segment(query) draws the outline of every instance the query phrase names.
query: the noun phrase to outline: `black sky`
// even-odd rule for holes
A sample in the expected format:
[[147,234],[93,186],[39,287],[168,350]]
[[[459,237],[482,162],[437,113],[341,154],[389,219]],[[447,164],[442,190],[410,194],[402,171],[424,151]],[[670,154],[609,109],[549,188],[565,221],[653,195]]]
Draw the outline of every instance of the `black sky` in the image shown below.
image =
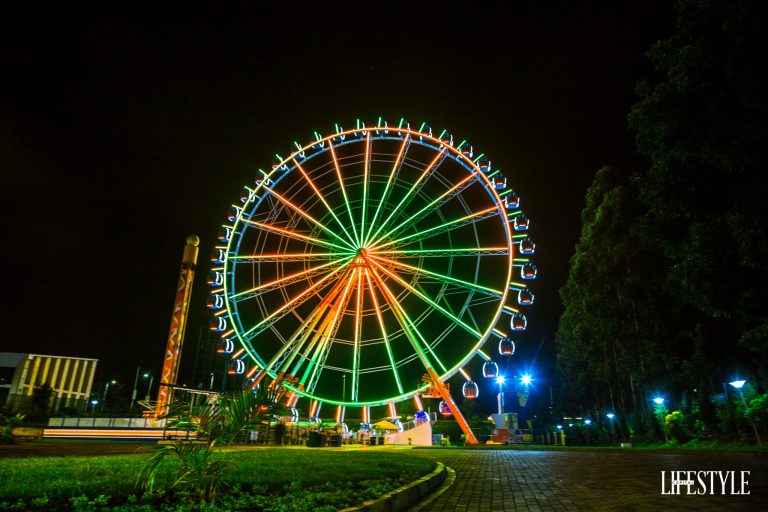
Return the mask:
[[637,82],[652,72],[642,53],[655,41],[671,34],[674,13],[668,2],[641,1],[599,6],[587,2],[560,10],[516,2],[501,10],[466,4],[408,4],[400,8],[360,1],[346,7],[325,3],[291,11],[167,13],[29,13],[5,20],[2,51],[5,71],[0,102],[0,163],[2,167],[3,329],[1,349],[100,358],[101,377],[131,379],[137,365],[160,372],[180,258],[186,234],[197,233],[201,239],[201,259],[182,372],[190,372],[196,330],[208,323],[203,283],[216,230],[243,184],[269,165],[273,154],[288,152],[294,140],[307,141],[314,130],[328,134],[335,122],[352,127],[354,118],[423,121],[467,139],[505,171],[531,220],[540,273],[531,327],[517,361],[524,367],[544,341],[539,364],[545,380],[553,359],[552,340],[560,308],[557,291],[566,279],[568,259],[578,236],[583,196],[597,168],[607,164],[629,170],[643,164],[634,154],[626,120]]

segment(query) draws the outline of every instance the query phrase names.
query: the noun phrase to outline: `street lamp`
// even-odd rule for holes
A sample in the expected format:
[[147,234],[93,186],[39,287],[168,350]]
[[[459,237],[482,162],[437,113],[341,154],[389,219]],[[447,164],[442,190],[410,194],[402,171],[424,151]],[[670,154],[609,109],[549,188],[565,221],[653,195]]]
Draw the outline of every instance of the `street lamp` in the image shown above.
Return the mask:
[[150,379],[148,388],[147,389],[147,393],[145,397],[145,401],[147,402],[150,400],[150,396],[154,378],[153,374],[152,374],[148,372],[143,374],[144,379],[145,378],[149,378]]
[[656,396],[652,399],[655,404],[654,408],[659,420],[660,425],[662,429],[664,436],[665,442],[669,442],[668,436],[665,425],[664,418],[666,410],[663,404],[664,404],[665,398]]
[[106,382],[102,398],[102,411],[107,399],[107,395],[110,385],[118,384],[116,380],[112,380]]
[[614,438],[615,430],[614,426],[613,421],[615,417],[615,414],[611,412],[605,414],[609,421],[609,429],[611,442],[613,442]]
[[137,397],[137,388],[139,375],[140,371],[140,367],[137,367],[134,383],[131,400],[130,408],[132,409]]
[[499,386],[499,390],[498,409],[499,414],[503,414],[504,405],[503,400],[503,393],[502,388],[505,381],[505,377],[503,375],[497,375],[496,380]]
[[591,425],[592,421],[589,419],[585,419],[584,421],[585,425]]
[[758,445],[762,445],[761,439],[759,433],[755,424],[747,415],[748,411],[748,406],[745,399],[743,395],[742,389],[746,382],[745,380],[736,380],[728,383],[732,386],[738,391],[744,407],[744,413],[752,427],[755,434]]

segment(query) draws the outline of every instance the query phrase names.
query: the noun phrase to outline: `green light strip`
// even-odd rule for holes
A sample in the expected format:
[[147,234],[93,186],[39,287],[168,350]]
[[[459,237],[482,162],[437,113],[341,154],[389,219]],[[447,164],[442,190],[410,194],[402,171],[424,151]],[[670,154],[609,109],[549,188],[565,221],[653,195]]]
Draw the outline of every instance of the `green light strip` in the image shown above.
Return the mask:
[[[239,292],[231,296],[230,299],[236,298],[248,293],[252,293],[268,287],[274,286],[287,281],[295,279],[299,279],[309,274],[317,272],[321,269],[333,265],[341,264],[345,263],[343,259],[341,260],[336,260],[314,267],[305,270],[294,274],[289,275],[253,288]],[[346,259],[352,259],[355,256],[351,256]]]
[[[265,370],[272,371],[274,366],[277,362],[290,348],[293,342],[302,334],[302,339],[292,350],[293,354],[298,353],[305,343],[308,336],[320,320],[323,312],[329,306],[324,300],[310,313],[304,321],[294,332],[286,342],[275,354],[265,366]],[[290,363],[286,364],[287,360],[280,367],[288,367]]]
[[497,290],[445,275],[405,264],[398,261],[380,257],[370,254],[370,257],[387,262],[387,263],[411,270],[417,273],[433,276],[442,281],[447,281],[455,283],[464,287],[500,297],[504,295],[502,291]]
[[351,399],[357,401],[358,397],[360,352],[361,324],[362,294],[361,284],[362,282],[362,271],[357,270],[357,286],[356,290],[357,294],[356,300],[355,327],[353,351],[353,361],[351,391]]
[[453,193],[460,187],[476,176],[477,171],[475,171],[455,185],[417,212],[409,217],[404,221],[399,224],[380,237],[378,239],[386,239],[398,231],[402,227],[413,223],[421,214],[435,205],[448,195]]
[[378,301],[369,273],[366,268],[365,273],[377,318],[380,326],[380,328],[392,369],[399,393],[403,393],[401,381],[399,377],[388,337],[384,323],[380,313],[380,309]]
[[337,176],[344,200],[347,211],[351,222],[354,235],[354,240],[359,248],[361,242],[356,229],[354,220],[351,209],[350,203],[347,196],[340,169],[333,144],[329,140],[329,147]]
[[[323,318],[331,304],[337,297],[343,287],[343,275],[331,290],[326,297],[312,312],[308,317],[313,317],[312,323],[306,330],[300,342],[296,346],[289,358],[280,366],[288,368],[304,346],[312,334],[312,331]],[[297,363],[292,372],[295,375],[299,370],[305,358],[301,358]],[[316,340],[313,340],[308,350],[311,350]],[[303,322],[306,326],[307,321]]]
[[242,337],[248,336],[252,332],[266,323],[275,316],[285,309],[289,307],[319,286],[344,267],[340,267],[335,269],[319,280],[314,284],[276,310],[271,314],[242,334]]
[[350,242],[354,244],[354,240],[343,224],[338,218],[335,213],[330,207],[320,192],[316,187],[313,181],[309,177],[297,161],[293,159],[294,163],[304,178],[313,190],[317,196],[332,216],[336,222],[341,228],[348,238]]
[[331,242],[304,235],[272,226],[271,225],[245,219],[242,219],[242,222],[256,227],[288,238],[292,238],[310,242],[331,249],[337,249],[342,252],[349,252],[349,247],[340,246]]
[[413,184],[409,190],[394,209],[390,213],[390,214],[369,239],[375,239],[378,235],[388,224],[410,198],[410,197],[416,189],[422,182],[439,160],[444,154],[445,150],[444,146],[433,160],[424,170],[417,180]]
[[275,197],[295,211],[303,217],[313,223],[325,232],[330,235],[349,249],[354,250],[354,246],[348,241],[344,239],[328,228],[322,223],[316,219],[311,215],[285,198],[280,194],[270,188],[265,186],[264,188]]
[[363,187],[363,196],[361,218],[361,243],[364,239],[365,229],[365,221],[367,205],[368,183],[370,170],[371,146],[370,131],[366,136],[366,149],[364,166]]
[[446,310],[427,296],[411,286],[397,275],[388,270],[376,261],[370,261],[375,265],[380,268],[383,272],[391,277],[395,280],[402,286],[407,289],[432,306],[459,325],[461,326],[468,332],[479,338],[483,335]]
[[426,234],[435,231],[440,230],[452,225],[464,222],[473,218],[489,214],[492,210],[497,210],[496,205],[485,210],[457,219],[452,220],[435,227],[397,239],[389,241],[379,245],[374,245],[372,248],[373,251],[392,245],[397,244],[416,237],[422,237]]
[[[371,270],[386,300],[403,330],[406,336],[424,365],[427,369],[433,367],[429,359],[420,346],[418,341],[411,330],[411,326],[417,333],[418,330],[410,319],[407,314],[389,289],[378,274],[375,269]],[[424,342],[425,345],[440,366],[445,372],[445,367],[432,350],[428,343]],[[423,340],[423,336],[418,332],[419,338]]]
[[[233,261],[254,261],[263,260],[267,262],[274,260],[285,259],[290,259],[294,258],[300,260],[305,260],[319,258],[326,259],[330,257],[341,257],[356,254],[356,251],[345,251],[343,252],[311,253],[276,254],[268,255],[236,256],[231,256],[226,259]],[[215,268],[210,269],[215,271]]]
[[[388,180],[385,186],[385,189],[379,201],[378,205],[371,223],[371,230],[375,227],[376,221],[381,210],[381,206],[386,202],[392,181],[396,172],[400,168],[405,151],[410,144],[410,135],[407,135],[404,139],[398,155],[390,173]],[[370,231],[364,240],[364,246],[369,245],[371,232]]]
[[322,338],[318,344],[314,353],[307,367],[301,380],[301,384],[305,384],[310,372],[315,373],[318,367],[316,363],[318,358],[321,353],[323,348],[328,342],[332,335],[338,319],[340,312],[345,309],[348,301],[347,297],[357,269],[356,269],[351,272],[340,301],[338,309],[335,310],[333,318],[327,329],[323,329],[324,333]]
[[451,254],[473,256],[507,256],[510,250],[506,247],[501,246],[499,247],[461,248],[441,249],[416,249],[408,250],[404,249],[398,250],[385,250],[381,251],[375,250],[369,251],[370,255],[387,254],[401,255],[410,254],[415,254],[428,256],[432,253],[437,253],[436,257],[442,257],[446,254]]

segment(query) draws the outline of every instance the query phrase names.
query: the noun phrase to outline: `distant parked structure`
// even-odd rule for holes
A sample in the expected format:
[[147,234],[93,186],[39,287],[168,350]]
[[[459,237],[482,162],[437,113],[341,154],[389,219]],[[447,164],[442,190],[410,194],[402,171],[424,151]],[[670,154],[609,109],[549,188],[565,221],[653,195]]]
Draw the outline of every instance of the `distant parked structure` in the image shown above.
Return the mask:
[[64,407],[84,408],[90,396],[98,360],[96,359],[21,353],[0,352],[0,403],[14,410],[30,405],[35,388],[48,384],[52,390],[47,406],[49,410],[54,411]]

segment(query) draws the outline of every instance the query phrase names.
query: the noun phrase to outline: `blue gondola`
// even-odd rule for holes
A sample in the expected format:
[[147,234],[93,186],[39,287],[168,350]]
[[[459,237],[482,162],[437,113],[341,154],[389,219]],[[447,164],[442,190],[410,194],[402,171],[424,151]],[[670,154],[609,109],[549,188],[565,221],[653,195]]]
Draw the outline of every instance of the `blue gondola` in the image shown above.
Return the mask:
[[533,304],[534,300],[534,294],[531,289],[526,287],[518,291],[518,304],[528,306]]
[[513,224],[515,231],[527,231],[530,226],[530,221],[527,216],[523,215],[519,215],[514,218]]
[[469,399],[474,399],[478,397],[479,391],[478,385],[473,381],[468,381],[463,384],[462,391],[464,398]]
[[516,313],[512,315],[510,324],[512,331],[524,331],[527,327],[527,318],[524,314]]
[[224,275],[220,272],[215,271],[211,271],[208,275],[207,284],[213,287],[218,287],[223,286],[224,279]]
[[500,354],[507,356],[515,354],[515,343],[511,338],[505,337],[500,340],[498,348]]
[[483,373],[484,377],[489,378],[493,378],[497,377],[499,371],[498,366],[495,362],[491,361],[486,361],[483,365]]
[[536,278],[538,273],[537,265],[529,262],[522,265],[520,273],[522,279],[527,280],[532,280]]
[[210,309],[217,310],[221,309],[224,305],[224,299],[222,295],[216,294],[209,294],[207,301],[207,307]]
[[210,324],[210,330],[216,332],[221,332],[225,331],[227,327],[227,323],[225,318],[221,317],[212,317]]
[[524,255],[529,255],[535,253],[536,246],[534,242],[530,238],[526,238],[520,241],[520,253]]

